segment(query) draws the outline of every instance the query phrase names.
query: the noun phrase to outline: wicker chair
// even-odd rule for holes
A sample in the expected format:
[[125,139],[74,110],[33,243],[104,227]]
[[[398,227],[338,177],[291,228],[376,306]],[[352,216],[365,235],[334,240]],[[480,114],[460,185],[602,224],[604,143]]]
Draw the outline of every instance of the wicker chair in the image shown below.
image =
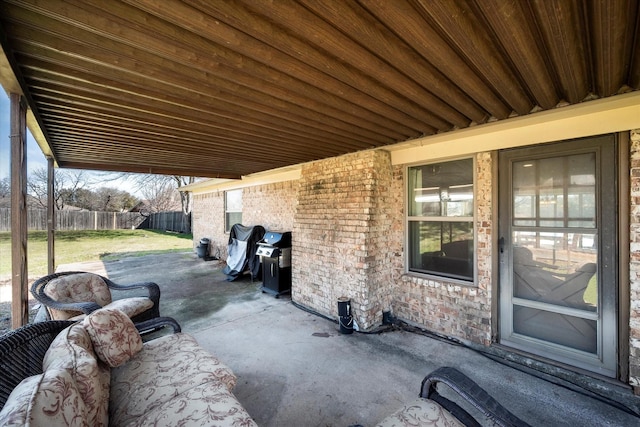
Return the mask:
[[398,411],[381,422],[377,427],[396,426],[408,426],[427,425],[436,425],[437,420],[443,421],[443,425],[455,425],[456,421],[467,427],[480,427],[481,425],[471,414],[457,403],[442,396],[437,389],[437,384],[443,384],[449,387],[461,400],[466,401],[467,407],[474,408],[478,412],[498,426],[509,427],[530,427],[527,423],[515,416],[500,404],[475,382],[455,368],[443,367],[432,372],[423,379],[420,394],[420,399],[403,407]]
[[[157,284],[151,282],[147,282],[124,285],[117,284],[105,277],[92,273],[74,271],[57,273],[43,277],[33,283],[31,287],[31,291],[35,298],[47,308],[49,319],[54,320],[76,320],[100,308],[107,306],[119,309],[124,312],[136,323],[159,317],[159,310],[160,290]],[[134,291],[143,290],[148,294],[143,297],[128,297],[117,299],[113,298],[112,291]]]
[[25,326],[8,333],[0,337],[0,409],[3,407],[12,390],[25,378],[42,373],[42,361],[49,346],[58,333],[73,323],[72,321],[49,321]]
[[[65,320],[61,321],[48,321],[30,324],[0,336],[0,410],[3,408],[13,389],[25,378],[43,373],[42,368],[44,357],[54,339],[61,331],[76,322]],[[157,330],[167,327],[173,328],[173,333],[181,332],[181,327],[173,318],[165,317],[159,317],[135,324],[140,333],[150,330]]]

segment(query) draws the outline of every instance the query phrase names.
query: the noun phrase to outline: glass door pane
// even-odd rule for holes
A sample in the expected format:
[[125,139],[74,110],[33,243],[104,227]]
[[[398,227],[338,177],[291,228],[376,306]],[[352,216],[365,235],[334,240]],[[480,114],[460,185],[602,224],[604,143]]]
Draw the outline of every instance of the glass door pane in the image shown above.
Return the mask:
[[597,263],[597,252],[593,245],[596,241],[596,233],[549,233],[514,231],[513,236],[513,273],[514,297],[548,304],[593,312],[597,312],[598,304]]
[[537,233],[513,231],[513,241],[520,243],[513,246],[513,329],[515,333],[569,347],[578,350],[597,354],[597,315],[598,305],[597,264],[597,254],[593,246],[596,237],[595,233],[586,235],[577,233]]
[[575,155],[512,162],[514,215],[512,227],[513,261],[513,332],[591,353],[597,353],[597,322],[592,313],[597,311],[597,263],[595,207],[591,204],[581,205],[582,200],[595,201],[595,152]]

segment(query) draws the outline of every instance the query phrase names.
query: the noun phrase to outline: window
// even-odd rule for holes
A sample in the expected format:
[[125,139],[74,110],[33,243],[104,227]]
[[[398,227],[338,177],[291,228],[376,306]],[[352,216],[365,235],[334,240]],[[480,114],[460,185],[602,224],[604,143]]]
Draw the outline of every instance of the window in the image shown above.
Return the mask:
[[237,224],[242,222],[242,190],[232,190],[225,192],[225,231],[230,232],[233,225]]
[[473,209],[474,194],[473,173],[473,158],[411,167],[408,170],[408,271],[437,275],[450,278],[474,281],[474,242]]

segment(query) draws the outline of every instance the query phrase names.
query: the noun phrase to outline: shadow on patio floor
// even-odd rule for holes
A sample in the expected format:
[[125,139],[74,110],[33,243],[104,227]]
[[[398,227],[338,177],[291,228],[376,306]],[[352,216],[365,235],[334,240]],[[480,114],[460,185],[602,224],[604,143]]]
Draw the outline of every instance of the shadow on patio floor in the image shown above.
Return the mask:
[[[249,275],[230,283],[221,271],[224,264],[217,261],[203,261],[190,252],[123,259],[104,263],[65,265],[58,270],[81,270],[105,274],[118,283],[153,281],[161,286],[161,315],[174,317],[181,324],[184,332],[194,335],[202,345],[231,367],[238,377],[235,394],[260,426],[347,426],[353,424],[371,426],[417,396],[422,378],[428,373],[441,366],[453,366],[467,374],[514,413],[534,426],[637,426],[640,420],[626,412],[600,401],[496,362],[468,348],[399,329],[380,334],[340,334],[337,323],[296,308],[288,296],[277,299],[260,291],[260,281],[250,281]],[[640,400],[629,393],[629,400],[637,411]]]

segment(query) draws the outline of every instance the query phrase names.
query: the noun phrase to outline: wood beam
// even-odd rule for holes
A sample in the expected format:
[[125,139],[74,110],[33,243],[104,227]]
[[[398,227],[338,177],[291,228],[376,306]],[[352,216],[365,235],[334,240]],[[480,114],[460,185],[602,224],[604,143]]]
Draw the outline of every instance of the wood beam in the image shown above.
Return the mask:
[[[99,35],[55,21],[46,25],[56,31],[44,33],[17,22],[7,24],[8,29],[19,39],[36,41],[40,46],[52,46],[55,52],[67,52],[76,60],[80,58],[91,58],[92,64],[84,66],[95,70],[95,60],[105,64],[113,71],[114,64],[136,71],[149,84],[149,79],[167,82],[191,81],[191,85],[198,91],[215,93],[213,86],[219,87],[231,85],[236,88],[231,92],[245,99],[259,99],[263,105],[282,106],[289,110],[296,106],[302,106],[327,116],[319,121],[323,122],[329,120],[349,120],[368,124],[360,125],[363,129],[378,128],[382,132],[388,132],[399,125],[389,122],[384,115],[371,113],[357,105],[307,84],[303,88],[297,85],[296,80],[285,76],[264,65],[224,49],[219,55],[212,55],[211,51],[191,52],[198,46],[189,46],[188,56],[176,58],[176,55],[185,55],[186,50],[177,46],[172,47],[170,55],[164,51],[170,41],[159,42],[146,50],[127,45],[117,40],[105,39]],[[151,36],[127,32],[129,41],[143,38],[152,42]],[[123,58],[116,59],[113,53],[124,50],[131,52],[128,61]],[[245,63],[241,73],[233,66],[239,63]],[[192,67],[186,65],[196,60],[197,72]],[[220,63],[222,59],[231,56],[235,59]],[[71,38],[56,34],[63,34],[72,32]],[[296,92],[291,91],[291,87],[299,87]],[[18,50],[26,47],[17,44]],[[385,123],[387,127],[380,126],[379,123]],[[222,98],[229,98],[225,93]],[[208,46],[210,50],[216,47]],[[127,75],[127,80],[133,77]],[[122,31],[128,30],[123,26]],[[215,61],[208,58],[215,57]]]
[[[406,100],[410,100],[430,114],[422,114],[426,122],[435,125],[434,117],[429,117],[431,112],[448,123],[461,127],[468,126],[471,117],[481,123],[484,118],[484,112],[474,107],[458,89],[452,85],[447,88],[451,92],[445,93],[446,81],[440,81],[434,85],[430,75],[425,72],[424,85],[429,86],[430,90],[406,78],[389,64],[369,52],[355,41],[344,35],[330,24],[300,5],[290,2],[279,3],[279,8],[273,8],[259,2],[244,2],[245,9],[241,7],[239,1],[218,1],[211,3],[198,0],[190,0],[198,9],[213,16],[224,16],[227,23],[234,19],[237,26],[241,20],[253,23],[250,27],[255,37],[268,41],[277,49],[292,49],[305,52],[304,59],[309,65],[322,70],[366,92],[374,88],[398,94]],[[288,29],[294,36],[281,29]],[[280,27],[273,27],[273,22]]]
[[616,2],[587,2],[588,19],[590,20],[592,50],[595,60],[593,69],[595,89],[603,97],[614,95],[628,82],[628,68],[626,58],[631,58],[634,53],[637,57],[637,44],[633,53],[634,44],[637,40],[637,29],[634,24],[638,21],[638,1],[625,0]]
[[[301,60],[295,61],[284,51],[271,49],[257,38],[239,31],[227,23],[216,20],[216,27],[214,31],[205,18],[197,22],[189,18],[189,7],[178,3],[169,4],[145,4],[139,1],[125,0],[134,6],[159,17],[164,21],[168,21],[188,31],[179,31],[174,37],[182,37],[192,32],[204,37],[220,46],[227,46],[232,43],[235,50],[222,52],[214,57],[221,59],[230,58],[243,65],[243,69],[257,72],[261,75],[269,74],[269,81],[281,81],[285,87],[292,87],[298,79],[309,85],[338,96],[348,103],[356,104],[377,113],[384,118],[396,121],[428,134],[434,133],[435,126],[427,125],[431,120],[417,120],[413,105],[392,94],[387,93],[388,99],[377,94],[383,89],[370,84],[364,92],[351,84],[322,72],[324,66],[317,67],[311,66]],[[431,115],[429,117],[437,123],[442,123],[441,119]],[[258,24],[253,17],[249,22],[254,27]],[[305,52],[297,49],[299,44],[290,49],[299,52]],[[136,15],[130,12],[127,16],[131,19]],[[271,74],[275,70],[282,74]],[[145,23],[149,18],[143,15]],[[112,5],[101,1],[102,5]],[[235,19],[242,20],[245,15]],[[267,32],[274,30],[269,26]],[[172,14],[166,17],[165,12]],[[308,91],[300,89],[304,94]],[[389,100],[399,102],[395,104]],[[387,122],[377,120],[381,123]]]
[[[212,124],[220,123],[245,130],[251,129],[280,136],[284,134],[298,137],[302,134],[306,134],[305,139],[312,138],[340,143],[359,141],[386,141],[378,137],[362,136],[352,132],[353,127],[346,123],[338,123],[339,127],[331,127],[329,123],[311,120],[307,117],[283,112],[274,115],[275,110],[262,106],[263,111],[249,110],[238,105],[205,96],[201,93],[189,92],[166,85],[155,87],[128,84],[118,81],[79,73],[71,69],[31,58],[24,58],[25,66],[33,72],[29,80],[41,87],[46,87],[54,82],[59,87],[84,87],[96,94],[104,93],[104,95],[140,99],[148,105],[153,102],[162,105],[177,107],[183,115],[188,114],[199,117],[199,121],[210,120]],[[393,136],[401,140],[419,136],[417,133]],[[45,67],[56,68],[56,74],[41,70]],[[118,123],[122,118],[113,114],[112,119]],[[89,79],[101,79],[100,83],[89,82]],[[209,130],[205,135],[212,135]]]
[[547,64],[549,62],[541,46],[539,34],[533,26],[533,15],[527,5],[523,2],[497,2],[491,4],[479,1],[476,4],[493,31],[500,44],[508,54],[516,70],[526,84],[539,106],[545,109],[554,108],[560,100],[557,94],[554,80]]
[[[424,21],[410,3],[383,1],[370,1],[358,6],[353,3],[345,2],[331,3],[313,0],[303,0],[304,5],[329,18],[330,22],[340,24],[343,31],[356,35],[359,40],[375,39],[366,46],[373,51],[377,51],[379,56],[385,58],[394,58],[393,63],[415,63],[417,67],[406,67],[407,71],[417,83],[423,82],[424,76],[420,74],[423,68],[434,68],[433,75],[439,72],[458,85],[464,92],[493,116],[502,119],[511,115],[511,110],[485,83],[468,64],[440,35],[433,27],[424,25]],[[366,9],[393,32],[381,30],[372,34],[368,28],[375,28],[375,23],[367,20]],[[406,45],[392,39],[399,36]]]
[[[508,104],[513,110],[522,115],[530,112],[534,105],[508,64],[507,60],[503,54],[495,50],[495,42],[490,33],[478,18],[478,14],[466,2],[441,2],[421,0],[413,0],[416,9],[426,22],[432,22],[436,31],[440,33],[458,52],[473,52],[473,55],[465,55],[464,58],[472,68],[476,69],[490,85]],[[366,0],[366,8],[373,7],[373,3],[384,3],[379,0]]]
[[576,103],[582,101],[588,96],[590,89],[590,71],[587,66],[588,62],[587,58],[589,54],[588,43],[589,38],[584,20],[584,4],[576,0],[570,1],[557,1],[535,0],[529,4],[535,16],[537,25],[543,37],[558,80],[562,91],[563,99],[571,103]]
[[53,157],[47,157],[47,223],[48,262],[48,274],[52,274],[55,273],[55,234],[56,220],[55,197],[54,193],[55,191],[54,185],[55,179],[54,161]]
[[12,269],[12,302],[11,307],[12,327],[15,329],[28,323],[28,279],[27,256],[27,221],[26,198],[27,173],[26,140],[26,103],[20,94],[10,93],[11,180],[11,223]]

